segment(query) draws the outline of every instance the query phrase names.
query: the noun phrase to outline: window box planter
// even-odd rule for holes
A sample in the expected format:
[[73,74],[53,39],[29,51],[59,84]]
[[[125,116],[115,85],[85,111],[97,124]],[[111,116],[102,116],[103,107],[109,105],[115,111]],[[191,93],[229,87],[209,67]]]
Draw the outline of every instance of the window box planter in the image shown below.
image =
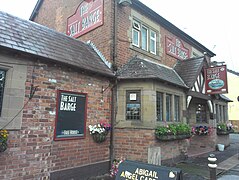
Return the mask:
[[180,123],[171,123],[171,124],[159,126],[155,129],[155,135],[156,139],[160,140],[161,141],[168,141],[179,140],[186,139],[191,137],[191,129],[188,124]]
[[217,135],[227,135],[234,132],[233,127],[231,123],[219,123],[217,126]]
[[189,134],[184,134],[186,135],[160,135],[162,136],[156,135],[156,138],[161,141],[171,141],[178,140],[187,139],[191,137],[193,135]]
[[229,135],[230,132],[226,131],[217,131],[217,135]]

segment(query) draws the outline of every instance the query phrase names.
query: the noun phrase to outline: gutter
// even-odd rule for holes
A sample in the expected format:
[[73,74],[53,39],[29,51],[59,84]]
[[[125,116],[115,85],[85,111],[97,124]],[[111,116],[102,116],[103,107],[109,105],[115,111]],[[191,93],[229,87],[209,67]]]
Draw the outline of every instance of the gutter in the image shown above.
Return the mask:
[[35,17],[36,17],[43,2],[43,0],[38,0],[35,6],[29,19],[30,21],[34,21]]
[[216,54],[211,51],[200,43],[187,34],[171,23],[161,16],[145,5],[138,0],[134,0],[133,2],[132,0],[132,7],[137,10],[144,13],[147,16],[151,19],[158,23],[167,29],[174,34],[180,37],[187,42],[192,45],[196,47],[200,50],[204,52],[208,52],[206,53],[211,57],[215,56]]

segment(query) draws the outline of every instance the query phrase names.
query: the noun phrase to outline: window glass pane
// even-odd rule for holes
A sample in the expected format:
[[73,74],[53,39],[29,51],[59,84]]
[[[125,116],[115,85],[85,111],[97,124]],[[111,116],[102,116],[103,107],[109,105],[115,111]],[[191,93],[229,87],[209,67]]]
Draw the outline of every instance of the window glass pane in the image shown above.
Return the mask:
[[1,116],[2,107],[3,99],[4,89],[5,81],[6,71],[2,70],[0,70],[0,114]]
[[141,95],[140,91],[126,91],[126,120],[140,120],[141,118]]
[[174,116],[175,114],[174,121],[179,121],[180,114],[179,105],[179,98],[180,100],[179,96],[175,96],[174,99],[175,103],[174,101],[175,111],[175,113]]
[[171,121],[171,95],[167,94],[166,97],[166,121]]
[[219,113],[218,109],[218,107],[219,109],[218,104],[216,104],[216,120],[218,124],[219,122]]
[[163,121],[163,93],[157,92],[156,96],[156,100],[157,114],[157,121]]
[[141,38],[142,44],[142,49],[147,51],[148,49],[148,29],[144,27],[142,27],[142,32],[141,30],[142,36],[142,40]]
[[201,122],[207,123],[206,110],[205,105],[203,104],[198,104],[196,108],[196,122],[203,123]]
[[132,40],[133,45],[137,46],[138,48],[139,46],[139,31],[134,29],[132,31],[132,37],[133,35]]
[[154,54],[156,54],[156,33],[152,31],[150,33],[150,52]]

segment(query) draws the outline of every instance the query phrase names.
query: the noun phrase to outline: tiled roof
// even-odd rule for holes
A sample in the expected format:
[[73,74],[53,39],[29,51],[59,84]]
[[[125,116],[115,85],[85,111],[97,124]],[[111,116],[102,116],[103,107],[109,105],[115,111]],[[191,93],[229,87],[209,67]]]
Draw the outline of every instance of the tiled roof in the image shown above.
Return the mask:
[[219,94],[219,97],[225,101],[228,102],[234,102],[231,100],[226,96],[222,94]]
[[134,58],[131,60],[120,69],[119,69],[117,73],[118,79],[152,79],[164,81],[168,82],[168,83],[176,85],[182,87],[187,88],[187,87],[183,81],[173,69],[156,63],[150,61],[137,58]]
[[239,72],[233,71],[234,70],[227,69],[227,73],[228,72],[237,76],[239,76]]
[[194,58],[186,60],[180,61],[178,61],[174,68],[174,69],[183,80],[185,82],[187,86],[191,88],[194,84],[198,76],[201,71],[205,61],[204,62],[204,57],[200,57],[198,58]]
[[12,16],[6,13],[0,12],[0,48],[6,48],[26,53],[47,59],[57,63],[61,63],[73,66],[79,69],[96,73],[106,76],[113,77],[114,75],[111,70],[107,67],[91,46],[87,45],[87,44],[69,37],[62,33],[60,33],[48,28],[30,21],[28,21]]

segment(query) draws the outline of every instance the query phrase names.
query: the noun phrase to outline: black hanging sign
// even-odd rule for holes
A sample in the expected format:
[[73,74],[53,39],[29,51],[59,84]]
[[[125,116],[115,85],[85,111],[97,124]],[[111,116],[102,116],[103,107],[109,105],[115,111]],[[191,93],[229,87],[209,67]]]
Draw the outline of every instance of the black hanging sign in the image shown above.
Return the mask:
[[87,95],[84,93],[72,92],[68,91],[58,90],[57,95],[57,103],[56,116],[55,131],[54,140],[63,140],[68,139],[83,138],[85,137],[86,125],[86,117],[87,117],[86,113],[87,107],[86,108],[87,100]]
[[120,163],[116,178],[116,180],[182,180],[182,172],[180,169],[171,167],[158,166],[144,163],[127,160],[121,163]]

